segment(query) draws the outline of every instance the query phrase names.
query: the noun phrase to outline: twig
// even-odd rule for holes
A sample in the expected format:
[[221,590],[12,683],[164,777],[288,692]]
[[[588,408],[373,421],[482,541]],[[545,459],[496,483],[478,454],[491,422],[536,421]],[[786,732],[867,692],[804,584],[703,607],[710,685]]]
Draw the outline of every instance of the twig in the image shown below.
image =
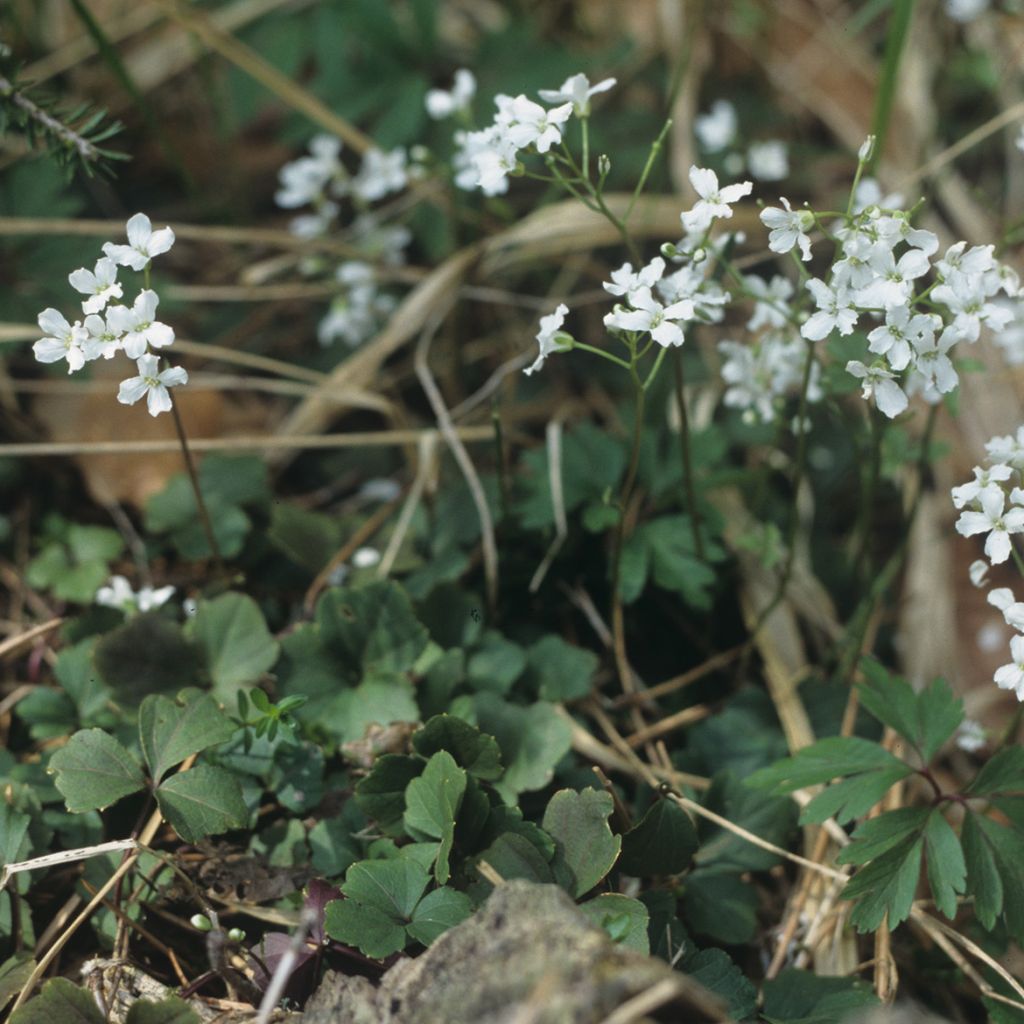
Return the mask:
[[384,579],[389,573],[412,521],[413,516],[424,494],[428,481],[435,470],[435,455],[437,432],[433,430],[422,433],[419,439],[417,472],[385,551],[377,568],[377,576]]
[[562,477],[562,423],[560,419],[549,420],[546,430],[546,444],[548,456],[548,470],[553,516],[557,533],[530,581],[529,593],[537,593],[550,567],[568,536],[568,527],[565,507]]

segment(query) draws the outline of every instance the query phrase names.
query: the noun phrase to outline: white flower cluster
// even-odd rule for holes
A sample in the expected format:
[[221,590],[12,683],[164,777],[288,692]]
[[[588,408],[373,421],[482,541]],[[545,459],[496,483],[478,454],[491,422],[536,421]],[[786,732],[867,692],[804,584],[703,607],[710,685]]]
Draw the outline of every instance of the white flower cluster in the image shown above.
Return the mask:
[[165,604],[175,592],[175,587],[169,585],[161,588],[143,587],[138,592],[134,591],[126,577],[119,575],[113,575],[105,586],[98,589],[93,601],[98,605],[117,609],[127,615],[151,611]]
[[497,111],[491,125],[479,131],[460,131],[454,134],[457,148],[454,158],[455,182],[458,187],[470,191],[479,188],[489,197],[507,192],[509,175],[517,171],[520,151],[531,149],[543,155],[561,141],[564,126],[571,116],[586,118],[590,114],[590,98],[615,86],[615,79],[606,79],[592,86],[584,74],[569,77],[558,90],[539,90],[539,96],[546,103],[556,105],[548,109],[523,95],[512,97],[501,94],[494,98]]
[[713,154],[725,152],[723,163],[725,170],[732,175],[739,175],[746,169],[754,179],[766,182],[781,181],[789,175],[789,161],[788,148],[782,140],[768,139],[754,142],[749,145],[745,155],[735,148],[739,125],[735,106],[727,100],[719,99],[714,102],[708,112],[697,116],[694,120],[694,132],[700,145],[706,153]]
[[[833,265],[828,282],[812,278],[806,283],[817,308],[800,328],[805,339],[819,342],[835,332],[850,336],[863,314],[878,324],[868,332],[869,350],[878,357],[869,366],[855,359],[847,362],[847,372],[861,380],[864,399],[873,398],[879,410],[892,419],[907,408],[909,397],[918,394],[932,404],[957,387],[959,380],[949,352],[958,341],[976,342],[983,326],[999,332],[1015,316],[1012,310],[995,298],[1000,291],[1013,298],[1020,291],[1017,275],[994,258],[992,245],[967,248],[967,242],[958,242],[932,263],[939,241],[932,232],[913,227],[905,210],[870,204],[835,230],[841,258]],[[803,260],[810,257],[809,229],[814,217],[807,211],[793,211],[784,199],[785,209],[766,208],[760,218],[770,230],[769,247],[781,254],[799,245]],[[930,273],[936,275],[930,287],[923,282]]]
[[[342,200],[349,200],[360,212],[347,231],[348,239],[366,258],[346,261],[333,271],[338,291],[318,328],[318,339],[325,347],[339,339],[354,347],[373,335],[396,304],[393,296],[380,292],[379,276],[370,262],[393,267],[405,263],[405,250],[413,237],[403,225],[385,224],[369,208],[371,204],[403,190],[418,172],[402,147],[386,152],[376,148],[366,151],[357,174],[350,174],[341,159],[342,140],[322,133],[310,141],[309,154],[283,166],[279,172],[280,186],[274,197],[278,205],[287,210],[311,205],[313,211],[297,215],[290,223],[292,233],[303,238],[322,238],[333,228],[340,213]],[[309,259],[300,266],[307,274],[319,274],[324,269],[321,259]]]
[[[957,531],[964,536],[987,534],[983,551],[991,564],[1005,563],[1013,551],[1012,535],[1024,532],[1024,441],[1024,425],[1015,434],[993,438],[985,445],[990,465],[974,467],[974,479],[951,490],[953,504],[961,513],[956,525]],[[1019,701],[1024,701],[1024,602],[1017,601],[1009,588],[995,588],[988,594],[988,601],[1002,613],[1008,625],[1018,632],[1010,641],[1012,663],[999,668],[994,676],[996,684],[1015,693]],[[978,587],[986,586],[987,562],[980,560],[970,566],[971,581]],[[1006,507],[1008,496],[1011,507]]]
[[168,388],[187,383],[187,372],[178,366],[159,370],[160,360],[150,349],[165,349],[173,343],[175,336],[171,327],[156,320],[158,294],[147,288],[139,292],[129,307],[114,300],[123,299],[124,287],[117,279],[119,266],[142,272],[153,258],[168,251],[174,243],[174,232],[168,227],[153,232],[150,218],[139,212],[127,221],[128,245],[105,243],[102,248],[104,254],[91,271],[81,267],[69,274],[69,284],[86,297],[82,303],[83,319],[71,323],[55,308],[47,308],[39,314],[37,321],[45,336],[33,344],[36,360],[45,363],[67,362],[69,374],[78,371],[87,363],[99,358],[110,359],[120,352],[135,360],[138,375],[122,381],[117,398],[121,403],[131,405],[146,396],[148,410],[153,417],[172,408]]

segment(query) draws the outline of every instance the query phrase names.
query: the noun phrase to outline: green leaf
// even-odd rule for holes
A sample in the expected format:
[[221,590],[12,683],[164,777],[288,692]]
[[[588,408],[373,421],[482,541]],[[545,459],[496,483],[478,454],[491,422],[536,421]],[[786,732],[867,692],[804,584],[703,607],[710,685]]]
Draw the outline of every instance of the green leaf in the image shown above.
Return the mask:
[[699,844],[697,832],[687,813],[671,800],[663,799],[653,804],[637,824],[622,837],[622,851],[618,864],[618,869],[626,874],[644,878],[678,874],[686,870]]
[[504,774],[493,784],[504,800],[511,803],[521,793],[540,789],[549,784],[553,776],[555,766],[571,747],[571,729],[550,703],[540,702],[525,707],[507,702],[494,693],[479,693],[473,699],[480,729],[496,738],[506,767]]
[[727,944],[740,944],[750,941],[756,932],[758,898],[756,889],[738,875],[710,869],[699,869],[687,878],[682,904],[685,923],[694,932]]
[[729,1019],[742,1022],[755,1016],[757,1004],[757,989],[725,952],[715,947],[691,953],[682,960],[680,967],[685,973],[725,1002]]
[[462,719],[446,714],[441,714],[433,717],[412,735],[412,746],[418,753],[427,758],[441,750],[447,750],[459,765],[472,775],[480,779],[491,781],[498,779],[502,773],[501,752],[496,740]]
[[349,822],[351,813],[351,805],[347,802],[341,816],[320,820],[310,831],[307,838],[311,853],[311,863],[318,873],[325,878],[334,878],[344,873],[350,866],[362,857],[360,842],[352,836],[353,828]]
[[426,870],[412,859],[397,858],[388,860],[361,861],[351,867],[341,888],[345,895],[394,918],[407,923],[430,881]]
[[19,812],[4,800],[0,800],[0,867],[27,859],[31,849],[31,841],[29,837],[29,827],[32,820],[30,815]]
[[810,801],[800,814],[800,824],[821,823],[834,816],[839,824],[844,824],[868,813],[881,799],[890,788],[908,775],[908,770],[905,764],[856,774],[829,786]]
[[967,810],[961,830],[961,840],[967,872],[967,892],[973,896],[975,913],[979,921],[986,930],[991,931],[1003,907],[1004,894],[1002,880],[993,849],[986,837],[975,812]]
[[0,1013],[4,1010],[7,1005],[21,990],[28,981],[37,965],[28,953],[17,953],[0,964]]
[[289,502],[275,501],[271,511],[271,523],[267,534],[269,541],[300,566],[315,574],[328,563],[342,543],[341,531],[338,521],[335,517],[305,509]]
[[195,614],[186,625],[185,634],[204,654],[206,666],[213,683],[214,692],[224,701],[232,699],[239,688],[257,680],[272,667],[279,655],[279,646],[270,633],[260,608],[252,598],[238,593],[226,593],[210,601],[200,600]]
[[866,658],[860,663],[866,679],[858,687],[861,703],[877,719],[895,730],[917,748],[925,762],[929,762],[962,722],[964,715],[962,703],[944,680],[939,679],[917,694],[908,682],[890,673],[874,659]]
[[438,883],[444,885],[450,876],[449,858],[454,840],[455,822],[466,787],[466,774],[447,751],[441,751],[431,756],[422,774],[408,784],[405,795],[406,809],[403,817],[406,828],[414,838],[427,837],[440,840],[435,872]]
[[923,836],[919,834],[909,836],[859,870],[847,884],[842,893],[843,898],[857,901],[850,915],[850,922],[862,933],[876,930],[887,915],[889,928],[894,928],[908,917],[920,875],[920,864],[924,841]]
[[521,879],[542,883],[550,883],[555,880],[550,865],[536,845],[525,836],[514,832],[506,832],[498,837],[477,859],[488,863],[504,880]]
[[1001,878],[1003,893],[1003,911],[1008,930],[1018,943],[1024,942],[1024,865],[1020,852],[1024,847],[1024,833],[1021,829],[1005,826],[981,815],[973,815],[974,820],[990,851]]
[[423,771],[423,764],[419,759],[395,754],[386,754],[376,760],[369,774],[356,785],[355,800],[360,809],[383,829],[388,830],[401,821],[405,810],[405,794],[409,783]]
[[603,893],[579,905],[579,909],[597,925],[605,930],[618,943],[625,947],[646,955],[650,953],[648,933],[649,915],[647,907],[639,901],[618,893]]
[[416,907],[407,930],[411,937],[425,946],[429,946],[434,940],[450,928],[467,919],[472,914],[472,902],[465,893],[445,887],[441,887],[426,895]]
[[170,996],[158,1002],[139,1000],[132,1004],[125,1019],[125,1024],[200,1024],[200,1019],[186,1003],[176,996]]
[[1000,750],[988,760],[966,791],[970,796],[983,796],[1024,791],[1024,747],[1012,746]]
[[929,807],[905,807],[884,813],[861,824],[853,834],[851,843],[839,852],[837,859],[838,864],[864,864],[886,852],[908,837],[923,831],[931,812]]
[[789,968],[764,984],[762,1015],[771,1024],[839,1024],[853,1011],[878,1006],[880,1002],[869,984],[856,979],[815,975],[810,972]]
[[80,1024],[104,1024],[104,1019],[91,993],[62,978],[54,978],[44,984],[39,995],[29,1001],[11,1016],[9,1024]]
[[417,620],[409,599],[400,586],[392,581],[376,581],[359,588],[340,588],[326,591],[317,603],[316,616],[322,643],[335,656],[354,681],[370,673],[400,673],[410,670],[426,646],[429,638],[425,627]]
[[522,647],[510,641],[494,630],[487,630],[482,636],[478,648],[470,656],[467,663],[467,678],[473,689],[506,695],[526,667],[527,657]]
[[547,805],[541,827],[555,840],[556,850],[552,865],[556,880],[574,897],[579,897],[590,891],[611,869],[619,853],[622,841],[621,837],[612,834],[607,821],[613,810],[612,797],[604,790],[586,789],[579,792],[567,789],[556,792]]
[[73,813],[105,808],[120,799],[143,788],[145,780],[140,766],[126,749],[110,735],[98,728],[76,732],[64,747],[54,753],[50,760],[48,771],[55,776],[55,785],[64,798],[68,810]]
[[197,690],[185,690],[175,701],[159,695],[153,695],[144,699],[139,710],[139,727],[140,745],[154,781],[158,785],[169,770],[190,756],[231,738],[237,727],[222,711],[212,697]]
[[957,911],[957,896],[964,893],[966,882],[966,864],[960,841],[938,808],[930,813],[924,833],[926,862],[929,884],[938,909],[949,919],[954,919]]
[[411,685],[404,677],[397,677],[369,679],[354,688],[346,690],[336,696],[331,725],[337,732],[341,743],[357,741],[363,738],[369,725],[375,723],[386,725],[392,722],[418,722],[419,712]]
[[535,643],[528,649],[528,665],[537,683],[539,698],[553,702],[568,701],[586,697],[591,691],[593,677],[599,665],[599,659],[593,652],[570,644],[557,635],[550,634]]
[[122,626],[109,632],[95,645],[94,660],[99,676],[110,687],[119,702],[136,707],[143,697],[153,693],[174,694],[198,681],[199,661],[193,648],[187,641],[180,627],[169,621],[158,611],[134,616]]
[[331,901],[325,907],[325,931],[334,940],[358,949],[367,956],[376,959],[381,959],[403,950],[407,941],[405,925],[384,914],[375,907],[365,905],[353,899]]
[[73,524],[68,528],[67,541],[74,560],[79,564],[94,561],[109,562],[119,557],[124,550],[125,542],[121,535],[115,530],[104,527]]
[[195,843],[204,838],[246,825],[249,815],[238,779],[235,775],[223,769],[202,765],[173,776],[162,783],[156,793],[161,812],[185,842]]

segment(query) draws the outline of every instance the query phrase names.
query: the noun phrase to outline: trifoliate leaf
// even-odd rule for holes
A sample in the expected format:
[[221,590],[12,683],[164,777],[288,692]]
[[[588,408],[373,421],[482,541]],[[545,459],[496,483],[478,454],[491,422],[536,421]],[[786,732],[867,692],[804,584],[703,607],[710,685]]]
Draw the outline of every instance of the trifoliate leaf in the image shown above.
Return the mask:
[[915,692],[908,682],[890,673],[874,659],[865,658],[861,667],[867,679],[858,686],[861,704],[880,721],[892,728],[917,748],[925,762],[929,762],[962,722],[964,715],[962,703],[944,680],[938,679],[919,693]]
[[345,895],[396,919],[407,923],[429,882],[429,876],[426,870],[412,859],[397,858],[388,860],[361,861],[351,867],[341,888]]
[[771,1024],[839,1024],[855,1011],[879,1005],[879,1001],[870,984],[851,978],[820,976],[810,972],[790,968],[782,971],[778,976],[764,983],[762,1017]]
[[153,1002],[146,1000],[138,1000],[132,1004],[125,1019],[125,1024],[200,1024],[200,1018],[186,1003],[176,996],[170,996],[158,1002]]
[[888,914],[888,926],[893,929],[909,915],[920,873],[922,852],[924,843],[923,835],[919,834],[909,836],[859,870],[841,892],[843,898],[857,901],[850,915],[851,923],[862,933],[876,930]]
[[569,724],[562,719],[551,704],[542,701],[525,707],[507,702],[495,694],[479,693],[473,699],[480,729],[497,739],[506,768],[502,777],[493,784],[506,802],[513,802],[518,794],[543,788],[552,780],[555,766],[568,751],[571,744],[571,730]]
[[1014,746],[1000,750],[988,760],[966,791],[969,796],[988,796],[999,793],[1024,792],[1024,747]]
[[556,793],[547,804],[541,827],[555,840],[556,848],[552,866],[557,881],[574,897],[579,897],[588,892],[610,871],[618,856],[622,841],[620,836],[613,835],[608,825],[608,819],[613,809],[612,797],[604,790],[586,789],[580,792],[566,789]]
[[500,778],[502,773],[501,752],[496,740],[462,719],[446,714],[440,714],[430,719],[412,736],[412,745],[417,752],[427,758],[441,750],[447,750],[462,768],[475,777],[489,781]]
[[169,770],[190,756],[229,739],[237,728],[209,695],[193,689],[184,691],[175,701],[159,695],[152,695],[144,699],[139,710],[139,733],[141,748],[155,783],[159,784]]
[[157,800],[162,814],[185,842],[194,843],[206,837],[244,826],[248,820],[249,814],[237,776],[223,769],[202,765],[171,777],[163,782],[156,792]]
[[579,909],[597,925],[605,930],[614,941],[625,947],[646,955],[650,953],[648,932],[649,914],[646,906],[638,900],[616,893],[603,893],[579,905]]
[[593,652],[570,644],[555,634],[550,634],[533,644],[528,651],[528,664],[540,698],[554,702],[576,700],[587,696],[591,692],[593,676],[599,666],[599,659]]
[[386,754],[377,759],[368,775],[359,782],[355,791],[355,800],[360,809],[383,829],[388,830],[401,822],[405,809],[405,795],[408,784],[423,771],[423,763],[420,759],[394,754]]
[[638,823],[622,837],[622,852],[618,862],[619,870],[629,875],[645,878],[662,875],[674,875],[685,871],[699,844],[697,832],[687,813],[671,800],[663,799],[652,805]]
[[961,831],[961,840],[967,871],[967,892],[974,897],[974,909],[978,920],[986,930],[992,930],[1003,908],[1004,893],[1002,880],[993,849],[979,823],[979,816],[968,810],[965,815]]
[[957,896],[964,894],[966,879],[966,864],[960,841],[940,810],[936,808],[931,812],[924,832],[926,861],[929,883],[937,908],[948,918],[953,919],[957,911]]
[[317,603],[316,616],[321,641],[330,653],[338,659],[340,669],[354,682],[371,673],[401,673],[409,670],[426,647],[429,638],[426,629],[417,619],[408,597],[398,584],[391,581],[376,581],[357,588],[340,588],[326,591]]
[[405,795],[406,807],[404,821],[407,831],[416,838],[430,837],[440,841],[435,868],[436,880],[443,885],[450,876],[449,858],[454,840],[455,822],[466,787],[466,774],[447,751],[441,751],[431,756],[422,774],[408,784]]
[[413,912],[412,920],[406,929],[411,937],[425,946],[429,946],[437,937],[469,917],[472,912],[472,902],[465,893],[446,887],[437,889],[423,897]]
[[233,700],[238,689],[259,679],[277,661],[279,646],[270,633],[260,608],[252,598],[240,593],[226,593],[212,600],[200,600],[195,614],[186,625],[185,634],[202,653],[216,694],[223,701]]
[[740,944],[750,941],[756,931],[758,898],[756,888],[738,875],[709,869],[699,869],[688,876],[682,902],[684,922],[691,931],[727,944]]
[[140,766],[126,749],[110,735],[98,728],[76,732],[64,747],[54,753],[50,760],[49,772],[55,776],[54,783],[64,798],[68,810],[74,813],[105,808],[120,799],[143,788],[145,780]]
[[98,1008],[92,994],[63,978],[54,978],[44,984],[39,995],[29,1001],[11,1016],[9,1024],[80,1024],[104,1024],[104,1017]]

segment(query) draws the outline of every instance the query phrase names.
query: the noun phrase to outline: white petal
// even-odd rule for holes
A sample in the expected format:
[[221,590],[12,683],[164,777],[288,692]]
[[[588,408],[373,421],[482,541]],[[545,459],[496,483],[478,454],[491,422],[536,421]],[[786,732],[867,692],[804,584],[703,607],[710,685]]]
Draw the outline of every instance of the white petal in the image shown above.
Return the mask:
[[151,221],[147,215],[141,212],[132,216],[128,221],[126,226],[127,236],[131,247],[138,249],[144,248],[148,242],[152,233]]
[[161,383],[155,387],[149,388],[149,392],[147,398],[147,408],[151,416],[156,416],[163,412],[171,411],[172,403],[168,390]]
[[146,394],[148,387],[143,377],[139,376],[121,382],[117,398],[120,403],[128,405],[132,405]]

